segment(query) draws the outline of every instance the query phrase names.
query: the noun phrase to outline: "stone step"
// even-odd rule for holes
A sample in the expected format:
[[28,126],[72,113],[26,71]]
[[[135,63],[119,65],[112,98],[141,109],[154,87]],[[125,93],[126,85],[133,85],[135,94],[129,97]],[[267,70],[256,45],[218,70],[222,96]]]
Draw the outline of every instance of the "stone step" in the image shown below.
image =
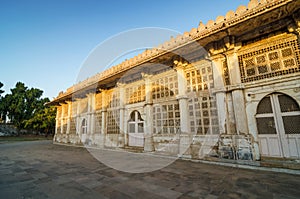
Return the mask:
[[142,153],[144,150],[144,148],[143,147],[131,146],[125,146],[124,149],[126,151],[138,153]]
[[260,165],[266,167],[281,168],[285,168],[289,169],[300,170],[300,161],[298,160],[287,160],[281,159],[283,160],[275,159],[262,159],[260,163]]

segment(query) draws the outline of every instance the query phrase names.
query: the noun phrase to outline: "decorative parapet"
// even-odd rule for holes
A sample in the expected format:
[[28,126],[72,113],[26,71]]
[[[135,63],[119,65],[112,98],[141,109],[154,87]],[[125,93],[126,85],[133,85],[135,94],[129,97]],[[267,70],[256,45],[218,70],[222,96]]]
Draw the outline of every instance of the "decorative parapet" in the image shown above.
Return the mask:
[[178,48],[191,42],[195,40],[199,40],[229,27],[233,26],[259,14],[262,14],[276,8],[280,6],[298,0],[251,0],[247,6],[242,5],[237,8],[235,12],[231,10],[227,12],[225,16],[219,16],[214,20],[209,20],[205,26],[201,21],[197,28],[192,28],[189,32],[185,32],[181,35],[179,35],[175,38],[173,37],[168,41],[165,42],[154,48],[146,50],[140,54],[108,69],[72,86],[73,87],[68,88],[66,92],[62,92],[52,101],[55,101],[61,98],[72,94],[79,90],[91,85],[122,72],[133,68],[138,65],[160,56],[166,53]]

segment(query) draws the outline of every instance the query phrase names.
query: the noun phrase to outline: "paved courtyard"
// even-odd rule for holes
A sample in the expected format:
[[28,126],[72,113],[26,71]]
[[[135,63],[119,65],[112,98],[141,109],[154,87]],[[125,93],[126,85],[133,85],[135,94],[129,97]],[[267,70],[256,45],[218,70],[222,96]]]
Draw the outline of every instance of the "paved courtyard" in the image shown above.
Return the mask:
[[0,198],[28,199],[53,198],[57,199],[62,198],[78,198],[82,199],[89,198],[181,198],[293,198],[300,198],[300,175],[296,175],[266,171],[261,171],[236,168],[178,160],[168,166],[156,171],[144,173],[128,173],[115,170],[106,166],[98,161],[84,148],[62,146],[60,145],[53,145],[51,141],[34,141],[32,142],[26,142],[4,143],[0,144]]

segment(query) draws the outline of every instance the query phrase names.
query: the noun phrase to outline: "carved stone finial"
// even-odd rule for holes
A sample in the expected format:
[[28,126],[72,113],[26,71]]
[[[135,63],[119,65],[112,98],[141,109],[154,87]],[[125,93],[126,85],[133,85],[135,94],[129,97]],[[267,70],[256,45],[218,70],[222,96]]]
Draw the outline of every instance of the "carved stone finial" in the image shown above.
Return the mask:
[[207,29],[208,28],[212,27],[215,23],[214,20],[209,20],[206,25]]
[[215,21],[216,24],[222,23],[225,19],[224,16],[218,16]]
[[242,5],[238,7],[235,13],[237,16],[238,14],[238,16],[247,11],[247,7],[243,5]]
[[228,21],[234,17],[235,15],[234,11],[231,10],[227,12],[225,16],[226,20]]
[[199,32],[205,30],[205,26],[202,21],[200,21],[198,26],[198,30]]
[[248,4],[248,10],[252,9],[258,6],[259,4],[258,0],[250,0],[250,2]]

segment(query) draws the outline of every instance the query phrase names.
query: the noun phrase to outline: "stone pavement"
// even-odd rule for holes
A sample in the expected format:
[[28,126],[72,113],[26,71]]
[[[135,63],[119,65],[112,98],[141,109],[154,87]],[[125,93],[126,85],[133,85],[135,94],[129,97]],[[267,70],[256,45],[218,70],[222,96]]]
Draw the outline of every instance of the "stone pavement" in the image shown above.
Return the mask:
[[52,199],[67,198],[73,199],[98,198],[191,198],[286,198],[300,198],[300,175],[253,170],[229,167],[178,160],[166,167],[156,171],[145,173],[139,173],[135,174],[118,171],[108,167],[98,161],[84,148],[62,146],[60,145],[53,145],[51,141],[33,141],[31,142],[26,142],[4,143],[0,144],[0,198],[27,199],[54,198]]

